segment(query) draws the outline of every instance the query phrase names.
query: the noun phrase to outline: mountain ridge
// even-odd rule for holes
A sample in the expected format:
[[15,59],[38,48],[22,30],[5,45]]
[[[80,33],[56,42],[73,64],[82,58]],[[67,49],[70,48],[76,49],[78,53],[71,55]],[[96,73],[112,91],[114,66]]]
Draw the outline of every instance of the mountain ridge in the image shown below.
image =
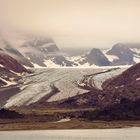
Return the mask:
[[104,49],[94,48],[82,55],[74,56],[70,56],[67,54],[62,52],[56,44],[52,38],[41,36],[16,35],[16,37],[11,39],[5,37],[1,37],[0,40],[0,45],[1,51],[3,51],[14,58],[20,63],[28,67],[33,67],[37,68],[46,67],[90,67],[111,66],[129,65],[133,65],[136,63],[140,62],[140,44],[138,43],[118,43],[114,45],[109,49]]

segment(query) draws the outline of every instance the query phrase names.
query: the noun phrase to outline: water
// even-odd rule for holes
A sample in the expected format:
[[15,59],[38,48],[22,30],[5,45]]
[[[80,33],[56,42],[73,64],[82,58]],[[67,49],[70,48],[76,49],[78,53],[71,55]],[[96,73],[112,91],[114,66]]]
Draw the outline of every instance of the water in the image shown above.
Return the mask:
[[14,131],[8,132],[4,131],[0,132],[0,140],[140,140],[140,128],[126,128],[122,129],[103,129],[85,130],[49,130],[31,131]]

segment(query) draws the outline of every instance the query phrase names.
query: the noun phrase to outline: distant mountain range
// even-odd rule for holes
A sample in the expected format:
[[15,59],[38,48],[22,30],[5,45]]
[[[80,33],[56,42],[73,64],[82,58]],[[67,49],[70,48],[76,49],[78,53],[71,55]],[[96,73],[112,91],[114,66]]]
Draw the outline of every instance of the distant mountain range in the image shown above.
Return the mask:
[[86,54],[82,56],[81,56],[77,59],[74,60],[79,63],[81,65],[94,66],[92,65],[101,66],[110,66],[127,65],[132,65],[136,63],[140,62],[140,44],[129,44],[117,43],[119,44],[115,44],[112,48],[108,49],[102,49],[94,48]]
[[75,56],[71,56],[62,52],[51,38],[47,37],[37,36],[16,34],[16,37],[2,36],[1,34],[0,41],[0,52],[9,55],[15,59],[21,64],[27,67],[33,67],[37,68],[46,67],[87,67],[91,66],[94,67],[109,66],[130,65],[140,62],[140,44],[131,44],[121,43],[115,44],[112,48],[104,49],[94,48],[86,53],[82,55]]
[[41,67],[52,67],[71,66],[76,66],[77,64],[72,61],[68,60],[66,56],[65,58],[65,54],[62,53],[56,45],[52,39],[43,37],[31,37],[27,38],[23,38],[20,45],[16,45],[12,42],[20,41],[15,39],[11,41],[4,39],[1,38],[0,41],[0,49],[1,53],[3,52],[9,55],[14,58],[20,63],[25,66],[30,67],[40,68]]

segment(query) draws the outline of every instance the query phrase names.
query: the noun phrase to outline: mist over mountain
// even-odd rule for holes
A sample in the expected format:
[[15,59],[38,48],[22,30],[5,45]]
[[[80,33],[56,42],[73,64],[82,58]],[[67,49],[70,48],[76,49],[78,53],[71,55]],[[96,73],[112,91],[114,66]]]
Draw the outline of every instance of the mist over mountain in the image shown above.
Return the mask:
[[140,62],[140,44],[128,43],[118,43],[107,49],[94,48],[90,49],[91,48],[83,49],[72,48],[66,50],[59,48],[52,38],[49,37],[25,34],[15,33],[11,34],[5,33],[0,36],[0,47],[2,51],[14,58],[20,63],[25,66],[30,67],[35,67],[39,68],[44,67],[90,67],[90,66],[94,67],[107,66],[132,65],[138,62]]

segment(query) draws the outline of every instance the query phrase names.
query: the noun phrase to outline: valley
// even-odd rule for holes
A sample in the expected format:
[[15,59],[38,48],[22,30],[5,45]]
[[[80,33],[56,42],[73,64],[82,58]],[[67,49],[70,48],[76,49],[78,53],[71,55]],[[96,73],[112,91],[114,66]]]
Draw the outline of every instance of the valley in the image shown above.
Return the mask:
[[[110,95],[112,91],[106,91],[104,85],[108,80],[116,78],[126,71],[128,67],[109,68],[104,68],[97,69],[93,68],[54,68],[32,69],[32,73],[26,73],[18,80],[18,84],[14,86],[10,86],[6,88],[0,88],[1,96],[1,108],[6,108],[3,111],[3,118],[0,118],[0,130],[16,130],[39,129],[76,129],[80,128],[84,129],[89,128],[115,128],[135,126],[140,126],[139,119],[134,118],[122,120],[123,119],[114,119],[112,115],[110,118],[106,118],[105,114],[102,113],[106,107],[109,109],[114,105],[116,98],[112,97],[114,93]],[[114,88],[119,91],[119,87]],[[107,111],[111,114],[111,109]],[[121,104],[118,108],[122,109]],[[131,102],[127,104],[136,104]],[[99,114],[97,110],[100,108]],[[103,114],[100,117],[100,112]],[[106,101],[106,99],[113,101]],[[16,112],[9,112],[11,110]],[[119,117],[117,113],[115,115]],[[103,98],[103,93],[105,95]]]
[[[44,129],[50,129],[95,128],[113,128],[133,126],[139,126],[140,114],[139,106],[140,104],[140,93],[139,95],[140,87],[140,77],[139,51],[138,46],[126,46],[126,44],[117,44],[107,51],[94,48],[89,52],[81,56],[73,56],[69,57],[65,55],[58,49],[53,40],[46,38],[32,38],[26,39],[19,49],[2,40],[1,42],[0,59],[0,130]],[[137,58],[137,64],[134,62],[136,56]],[[25,51],[21,51],[23,47]]]
[[39,101],[50,102],[61,101],[59,100],[67,99],[74,96],[83,94],[93,89],[101,89],[102,83],[108,79],[112,78],[113,76],[118,75],[123,72],[126,68],[119,68],[106,70],[105,68],[103,69],[83,68],[49,68],[45,69],[35,69],[34,73],[24,75],[20,82],[23,83],[19,85],[20,91],[19,93],[15,95],[10,97],[7,101],[7,103],[3,106],[7,108],[14,107],[26,106],[38,103]]

